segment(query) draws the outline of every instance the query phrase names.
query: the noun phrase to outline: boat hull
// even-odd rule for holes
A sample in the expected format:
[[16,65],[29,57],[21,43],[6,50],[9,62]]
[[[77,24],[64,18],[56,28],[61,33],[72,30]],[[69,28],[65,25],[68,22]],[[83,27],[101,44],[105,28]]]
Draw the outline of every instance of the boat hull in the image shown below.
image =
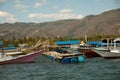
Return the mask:
[[80,56],[72,57],[65,57],[61,59],[60,58],[56,58],[52,56],[48,55],[50,56],[46,55],[49,59],[55,60],[59,62],[67,64],[68,63],[76,63],[85,62],[85,57],[81,55]]
[[90,49],[83,49],[85,48],[81,49],[83,48],[79,49],[78,50],[83,53],[83,55],[87,57],[88,58],[99,57],[101,56],[92,50]]
[[25,55],[21,55],[12,59],[1,61],[0,60],[0,64],[10,64],[21,63],[25,63],[34,62],[34,60],[39,54],[43,52],[44,51],[39,51],[31,53]]

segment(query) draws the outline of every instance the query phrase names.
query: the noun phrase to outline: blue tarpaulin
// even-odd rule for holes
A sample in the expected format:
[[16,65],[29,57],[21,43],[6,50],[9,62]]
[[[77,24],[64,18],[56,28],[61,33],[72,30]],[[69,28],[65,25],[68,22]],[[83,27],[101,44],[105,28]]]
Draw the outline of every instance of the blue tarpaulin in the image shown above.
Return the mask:
[[90,41],[92,42],[87,42],[87,44],[92,45],[100,45],[101,43],[101,41]]
[[[96,45],[96,46],[99,46],[99,45],[106,46],[108,45],[108,43],[104,43],[100,41],[92,41],[92,42],[87,42],[87,44],[89,44],[89,45]],[[111,43],[109,43],[111,45]],[[112,44],[114,44],[112,43]]]
[[6,47],[2,48],[3,42],[0,42],[0,48],[1,46],[0,50],[13,50],[18,48],[16,47],[12,44],[10,44]]
[[9,50],[18,49],[14,46],[16,45],[10,44],[5,48],[5,50]]
[[67,41],[59,41],[55,42],[55,44],[60,45],[67,45],[76,44],[80,44],[80,40],[69,40]]

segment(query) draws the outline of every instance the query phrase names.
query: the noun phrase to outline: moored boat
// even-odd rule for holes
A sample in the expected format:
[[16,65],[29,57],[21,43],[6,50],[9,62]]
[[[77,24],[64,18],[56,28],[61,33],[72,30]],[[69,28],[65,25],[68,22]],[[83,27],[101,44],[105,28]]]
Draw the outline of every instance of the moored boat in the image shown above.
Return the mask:
[[0,49],[1,53],[0,51],[0,64],[11,64],[20,63],[24,63],[33,62],[36,57],[41,53],[44,52],[42,50],[38,51],[35,51],[30,49],[26,51],[22,52],[24,51],[18,51],[14,50],[16,51],[11,51],[11,50],[6,52],[5,50],[4,52],[3,43],[4,42],[0,42],[1,51]]
[[100,57],[100,55],[93,51],[91,48],[95,48],[93,47],[99,44],[99,42],[98,41],[88,42],[85,43],[83,40],[80,44],[80,47],[77,49],[84,54],[83,55],[87,57],[87,58]]
[[7,55],[1,55],[0,60],[0,64],[10,64],[21,63],[25,63],[34,62],[35,58],[41,53],[44,51],[35,51],[37,52],[28,53],[24,55],[11,56]]
[[83,53],[83,55],[87,57],[87,58],[100,57],[100,55],[95,52],[90,48],[79,48],[78,50]]

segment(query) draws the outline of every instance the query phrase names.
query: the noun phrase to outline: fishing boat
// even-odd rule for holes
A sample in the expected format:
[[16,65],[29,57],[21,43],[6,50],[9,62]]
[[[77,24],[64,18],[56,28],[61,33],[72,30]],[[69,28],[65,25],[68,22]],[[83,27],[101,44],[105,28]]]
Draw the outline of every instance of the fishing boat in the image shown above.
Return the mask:
[[[17,51],[19,52],[14,52],[4,53],[3,49],[2,51],[1,49],[0,56],[0,64],[9,64],[22,63],[34,62],[35,58],[41,53],[44,52],[42,50],[38,51],[34,51],[26,54],[21,53],[23,52]],[[0,47],[1,46],[4,44],[0,43]]]
[[42,54],[42,51],[38,51],[36,52],[32,52],[25,55],[13,56],[2,55],[0,58],[0,64],[10,64],[21,63],[25,63],[34,62],[34,60],[41,52]]
[[[111,38],[102,38],[101,41],[96,41],[88,42],[86,43],[92,46],[87,46],[89,45],[85,46],[85,45],[79,48],[80,51],[83,52],[84,55],[89,58],[96,57],[101,57],[100,53],[99,55],[98,52],[94,51],[96,50],[99,51],[103,51],[110,52],[110,51],[112,44],[113,39]],[[94,50],[93,51],[93,49],[94,49]]]
[[[93,51],[92,48],[91,43],[89,46],[88,42],[86,45],[83,41],[82,43],[81,41],[80,46],[78,49],[79,51],[83,53],[83,55],[87,57],[87,58],[100,57],[100,55]],[[92,44],[96,44],[95,45],[99,43],[97,42],[92,42]]]
[[[90,58],[96,57],[100,57],[100,55],[95,52],[91,50],[91,45],[86,42],[88,42],[86,32],[85,35],[85,42],[83,41],[80,42],[80,47],[77,49],[81,52],[82,52],[85,57]],[[96,42],[91,42],[94,44],[96,44]]]
[[100,55],[98,54],[90,48],[79,48],[78,50],[83,53],[83,55],[87,57],[87,58],[100,57]]

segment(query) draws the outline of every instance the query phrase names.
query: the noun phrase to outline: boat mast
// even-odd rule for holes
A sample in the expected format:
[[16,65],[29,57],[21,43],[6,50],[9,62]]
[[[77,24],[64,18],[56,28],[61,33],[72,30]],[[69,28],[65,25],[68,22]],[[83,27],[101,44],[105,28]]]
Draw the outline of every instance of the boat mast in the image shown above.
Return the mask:
[[87,42],[87,36],[85,32],[85,42]]

